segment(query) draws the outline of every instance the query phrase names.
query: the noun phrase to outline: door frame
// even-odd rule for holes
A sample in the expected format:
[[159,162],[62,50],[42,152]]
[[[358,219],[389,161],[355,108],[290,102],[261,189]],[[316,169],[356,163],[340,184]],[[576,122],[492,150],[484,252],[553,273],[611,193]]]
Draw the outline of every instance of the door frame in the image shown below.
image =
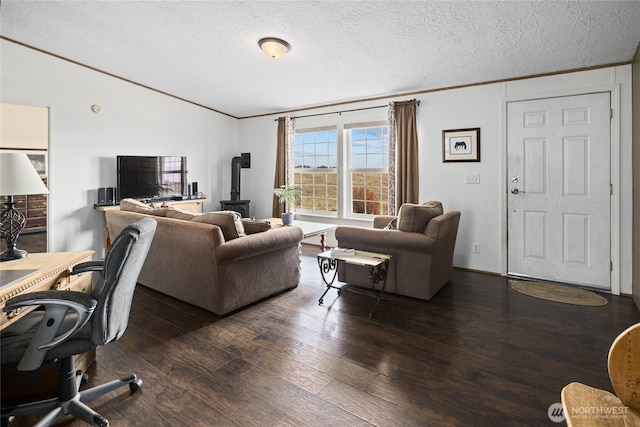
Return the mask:
[[611,107],[614,113],[610,125],[611,144],[610,149],[610,181],[613,187],[612,192],[610,208],[611,227],[610,232],[611,239],[610,248],[612,267],[610,282],[611,287],[610,292],[615,295],[620,295],[621,254],[620,245],[621,213],[620,198],[620,117],[621,113],[620,102],[620,84],[577,89],[508,96],[503,96],[501,100],[502,133],[501,156],[501,177],[502,181],[500,186],[501,214],[501,275],[506,276],[508,272],[508,221],[507,213],[508,207],[507,203],[508,179],[507,173],[508,159],[508,150],[507,129],[508,125],[507,106],[508,102],[525,101],[549,98],[582,95],[605,92],[609,92],[611,97]]

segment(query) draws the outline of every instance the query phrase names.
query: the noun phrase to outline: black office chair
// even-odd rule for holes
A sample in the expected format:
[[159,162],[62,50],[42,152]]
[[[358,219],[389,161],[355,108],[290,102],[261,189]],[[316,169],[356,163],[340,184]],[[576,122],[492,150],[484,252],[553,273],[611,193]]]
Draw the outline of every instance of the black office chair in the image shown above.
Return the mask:
[[44,361],[51,362],[59,360],[59,397],[1,410],[2,425],[9,425],[14,416],[33,415],[49,412],[36,426],[48,426],[64,415],[70,415],[96,426],[109,426],[109,421],[88,407],[85,403],[128,384],[131,391],[136,392],[143,383],[134,375],[79,392],[82,376],[75,371],[73,357],[119,339],[127,327],[135,287],[156,230],[156,220],[145,218],[125,228],[114,241],[104,262],[91,262],[78,264],[70,274],[99,270],[100,276],[90,295],[71,291],[49,291],[35,292],[19,295],[7,301],[4,311],[8,312],[19,307],[41,306],[3,331],[1,337],[1,364],[18,362],[18,371],[30,371],[38,369]]

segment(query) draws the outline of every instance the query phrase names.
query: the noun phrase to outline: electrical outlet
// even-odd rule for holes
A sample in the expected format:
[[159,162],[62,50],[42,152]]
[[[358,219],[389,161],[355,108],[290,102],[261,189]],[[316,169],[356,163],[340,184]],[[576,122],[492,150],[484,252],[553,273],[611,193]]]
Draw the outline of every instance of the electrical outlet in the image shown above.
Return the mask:
[[468,174],[466,175],[465,176],[465,184],[479,184],[480,182],[480,175],[478,174]]
[[472,252],[475,254],[479,254],[480,252],[480,244],[476,242],[475,241],[472,245]]

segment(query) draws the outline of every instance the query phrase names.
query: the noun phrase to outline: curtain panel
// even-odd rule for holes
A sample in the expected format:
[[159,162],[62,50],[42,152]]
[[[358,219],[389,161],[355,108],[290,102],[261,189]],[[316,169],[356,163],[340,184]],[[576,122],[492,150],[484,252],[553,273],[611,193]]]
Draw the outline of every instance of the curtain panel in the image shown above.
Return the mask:
[[389,214],[396,215],[399,208],[404,203],[419,203],[419,189],[418,143],[416,113],[417,99],[406,101],[389,103],[389,124],[390,128],[389,137]]
[[[288,116],[277,118],[278,125],[277,130],[277,148],[274,183],[274,189],[283,185],[288,186],[293,185],[293,147],[294,121]],[[279,218],[281,213],[285,212],[285,205],[279,202],[274,194],[272,208],[272,217]]]

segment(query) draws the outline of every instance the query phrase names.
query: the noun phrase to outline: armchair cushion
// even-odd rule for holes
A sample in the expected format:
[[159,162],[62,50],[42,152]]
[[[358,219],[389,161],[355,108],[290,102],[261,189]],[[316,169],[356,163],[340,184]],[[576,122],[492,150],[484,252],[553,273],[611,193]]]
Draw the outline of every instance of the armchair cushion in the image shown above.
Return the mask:
[[398,226],[397,217],[394,217],[394,218],[390,220],[388,224],[383,227],[383,229],[393,230],[397,230]]
[[425,230],[430,220],[435,217],[443,214],[442,204],[439,202],[427,202],[423,205],[406,203],[402,205],[399,212],[397,226],[398,230],[408,232],[416,232],[423,233]]
[[233,211],[216,211],[194,216],[190,221],[197,222],[206,223],[219,226],[221,229],[226,242],[242,236],[246,236],[240,213]]
[[373,227],[377,229],[397,229],[397,216],[385,215],[381,215],[374,218]]

